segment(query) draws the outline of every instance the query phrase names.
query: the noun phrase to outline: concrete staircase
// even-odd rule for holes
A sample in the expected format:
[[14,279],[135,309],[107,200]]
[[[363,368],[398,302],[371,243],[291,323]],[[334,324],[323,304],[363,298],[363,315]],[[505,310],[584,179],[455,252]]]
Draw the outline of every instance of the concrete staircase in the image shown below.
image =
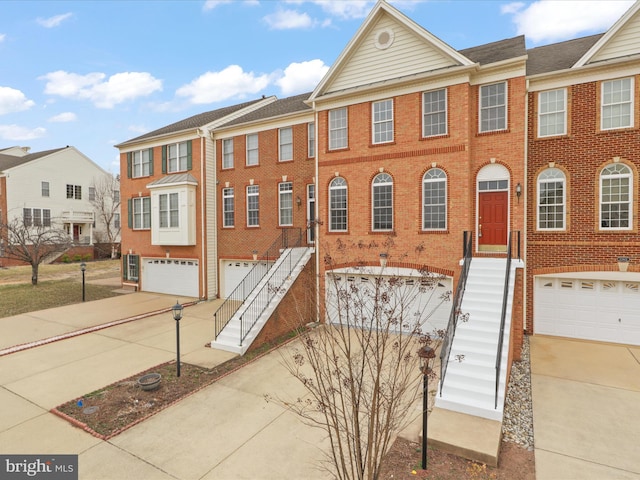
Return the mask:
[[228,323],[215,340],[211,342],[210,347],[243,355],[247,351],[270,317],[279,303],[286,294],[308,262],[313,252],[313,248],[301,247],[284,249],[278,259],[238,309]]

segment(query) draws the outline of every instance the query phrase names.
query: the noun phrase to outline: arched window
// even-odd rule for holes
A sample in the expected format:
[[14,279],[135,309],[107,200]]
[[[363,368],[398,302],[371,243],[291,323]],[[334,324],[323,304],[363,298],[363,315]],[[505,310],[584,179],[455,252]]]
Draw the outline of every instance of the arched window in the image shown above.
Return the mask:
[[423,177],[422,214],[422,230],[446,230],[447,226],[447,178],[445,173],[442,169],[436,168],[432,168],[425,173]]
[[329,189],[329,231],[347,231],[347,184],[344,178],[340,177],[336,177],[330,182]]
[[554,168],[547,168],[539,174],[537,182],[538,224],[538,229],[543,230],[564,230],[566,227],[565,221],[566,215],[566,179],[565,175],[560,169]]
[[393,181],[391,176],[386,173],[381,173],[375,176],[372,183],[372,231],[389,231],[393,230]]
[[600,224],[602,229],[620,230],[631,229],[632,207],[631,201],[632,195],[632,173],[629,167],[621,163],[615,163],[607,166],[603,169],[600,175]]

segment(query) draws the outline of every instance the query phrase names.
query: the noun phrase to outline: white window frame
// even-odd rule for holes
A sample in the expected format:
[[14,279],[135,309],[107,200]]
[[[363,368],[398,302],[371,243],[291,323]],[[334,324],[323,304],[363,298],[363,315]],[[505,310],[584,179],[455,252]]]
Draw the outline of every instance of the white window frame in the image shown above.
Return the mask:
[[[431,168],[424,174],[422,182],[422,231],[446,231],[448,227],[448,214],[447,210],[448,188],[448,179],[445,171],[439,168]],[[442,202],[431,202],[427,204],[427,185],[441,184],[444,183],[444,198]],[[435,209],[437,215],[444,214],[444,225],[441,225],[439,220],[434,221],[432,213],[426,210]],[[434,223],[438,223],[438,226],[433,226]],[[430,201],[434,196],[429,196]]]
[[50,185],[48,181],[42,181],[41,184],[41,196],[44,197],[50,197]]
[[[538,175],[537,182],[537,220],[536,222],[537,230],[544,231],[562,231],[566,230],[566,176],[562,170],[555,168],[547,168]],[[543,199],[543,192],[551,192],[546,186],[552,184],[556,185],[560,184],[562,191],[560,201],[542,203]],[[557,208],[561,208],[561,227],[555,226],[547,226],[551,223],[557,223]],[[552,216],[551,220],[548,212],[541,211],[549,206],[556,211]],[[544,195],[549,200],[558,199],[558,194]],[[557,186],[554,186],[552,193],[557,192]]]
[[328,111],[329,150],[335,150],[348,148],[348,111],[346,107],[336,109]]
[[307,128],[308,134],[308,158],[315,158],[315,153],[316,149],[315,144],[315,124],[316,123],[313,122],[309,123]]
[[[501,81],[479,86],[479,123],[478,127],[480,133],[503,131],[507,129],[508,123],[508,85],[506,81]],[[495,103],[487,102],[488,104],[483,107],[483,99],[497,97],[499,94],[504,96],[503,102],[499,103],[497,99]],[[504,85],[504,92],[496,94],[492,93],[488,90],[499,85]],[[491,112],[502,112],[503,115],[498,115],[492,118]],[[500,125],[500,121],[503,117],[504,125]],[[483,126],[487,122],[486,128]],[[493,123],[498,125],[492,126]],[[487,114],[490,117],[486,118]]]
[[222,200],[223,210],[223,228],[231,228],[235,226],[235,206],[234,187],[229,187],[227,188],[223,188],[222,194],[223,202]]
[[145,149],[132,152],[131,167],[131,174],[132,178],[134,178],[150,176],[151,157],[151,153],[150,149]]
[[[601,130],[614,130],[634,127],[634,117],[635,89],[633,76],[614,80],[602,81],[601,86]],[[629,88],[624,90],[620,89],[617,93],[607,93],[606,91],[608,86],[614,86],[616,83],[622,85],[623,82],[629,82]],[[621,121],[626,115],[619,114],[614,116],[611,111],[623,108],[628,105],[628,123],[624,124]],[[613,124],[613,120],[617,120],[619,123],[615,125],[612,124],[605,126],[606,120],[610,120]],[[624,95],[628,92],[628,96]]]
[[185,141],[185,142],[176,143],[167,145],[166,153],[167,157],[167,173],[173,173],[188,170],[188,162],[189,152],[187,144],[189,142]]
[[93,186],[89,186],[88,189],[88,199],[90,202],[94,202],[96,199],[96,188]]
[[[328,211],[329,217],[329,232],[342,232],[348,230],[348,188],[346,180],[342,177],[336,177],[329,183],[329,207]],[[338,221],[340,221],[340,225],[344,222],[344,228],[338,228]],[[340,200],[340,205],[336,205],[334,200]],[[340,197],[336,199],[335,195],[340,195]]]
[[[448,92],[446,88],[424,92],[423,91],[422,106],[423,111],[422,122],[422,130],[423,138],[433,137],[447,135],[448,133]],[[444,92],[444,98],[431,99],[427,103],[427,96],[435,95],[439,95]],[[428,118],[437,118],[438,122],[428,124],[427,121]],[[434,134],[434,125],[437,125],[437,130]],[[441,116],[444,116],[444,122],[440,121]],[[444,102],[444,108],[441,108],[441,102]],[[440,126],[445,127],[442,131]],[[431,131],[427,132],[428,126]]]
[[372,124],[372,144],[379,144],[390,143],[394,141],[394,103],[393,99],[386,99],[380,101],[372,102],[371,112]]
[[[603,168],[600,174],[599,183],[600,187],[599,210],[599,221],[600,229],[609,231],[622,230],[631,230],[633,226],[633,177],[632,170],[626,165],[622,163],[612,163]],[[623,226],[603,226],[605,205],[611,205],[626,206],[628,212],[626,220],[629,225]],[[621,187],[625,179],[628,180],[627,185],[626,200],[619,199],[616,201],[610,199],[605,202],[605,184],[607,180],[610,182],[617,179],[620,183],[617,185],[609,185],[609,189]],[[610,192],[612,196],[617,192]],[[620,196],[625,195],[620,192]]]
[[133,230],[147,230],[151,228],[151,197],[137,197],[132,199]]
[[246,187],[247,203],[246,201],[247,208],[247,215],[246,219],[247,223],[247,227],[259,227],[259,185],[251,185]]
[[283,127],[278,130],[279,144],[279,162],[292,161],[293,159],[293,127]]
[[234,168],[234,149],[233,138],[228,139],[222,139],[222,169],[230,169]]
[[393,181],[393,178],[388,173],[384,172],[375,176],[371,184],[371,203],[372,213],[371,218],[372,222],[371,225],[372,231],[393,231],[394,227]]
[[278,217],[279,221],[279,226],[293,226],[293,182],[283,182],[278,184],[278,195],[279,213]]
[[180,224],[179,217],[180,219],[179,204],[179,193],[176,192],[172,193],[163,193],[158,195],[159,228],[163,229],[170,228],[179,228]]
[[246,134],[246,166],[252,166],[259,165],[259,138],[257,133],[255,134]]
[[[563,135],[567,135],[567,88],[559,89],[538,92],[538,137],[540,138]],[[553,99],[549,98],[552,96],[556,97]],[[553,131],[550,132],[551,127],[553,127]],[[553,125],[549,122],[553,120]],[[562,98],[559,98],[560,93]]]

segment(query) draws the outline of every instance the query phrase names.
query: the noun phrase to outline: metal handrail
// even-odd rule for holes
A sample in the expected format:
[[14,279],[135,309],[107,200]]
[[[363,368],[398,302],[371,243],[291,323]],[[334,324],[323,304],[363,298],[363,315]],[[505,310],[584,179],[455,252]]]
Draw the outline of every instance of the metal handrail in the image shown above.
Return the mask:
[[451,311],[446,331],[442,342],[442,346],[440,354],[440,396],[442,396],[442,392],[447,369],[448,362],[458,320],[461,313],[461,306],[471,261],[472,259],[472,248],[473,232],[465,231],[463,234],[463,264],[455,294]]
[[504,336],[504,332],[506,320],[506,312],[508,300],[510,275],[511,271],[512,241],[514,233],[517,233],[517,247],[518,259],[520,259],[520,232],[519,231],[510,233],[507,248],[507,254],[505,278],[502,307],[500,329],[498,341],[495,367],[496,371],[495,388],[495,404],[494,408],[497,410],[500,373],[502,359],[502,355]]
[[242,306],[249,295],[266,275],[279,256],[281,251],[289,247],[291,233],[293,232],[293,239],[297,238],[297,244],[300,244],[301,232],[301,228],[288,228],[283,230],[279,236],[259,259],[259,260],[214,313],[214,339],[217,339],[220,333],[227,325],[237,310]]

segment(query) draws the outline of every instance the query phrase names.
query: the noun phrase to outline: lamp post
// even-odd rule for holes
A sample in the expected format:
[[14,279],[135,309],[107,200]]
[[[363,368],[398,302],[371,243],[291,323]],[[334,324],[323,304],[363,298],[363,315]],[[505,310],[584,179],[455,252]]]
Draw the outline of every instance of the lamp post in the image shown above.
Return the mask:
[[177,355],[177,377],[180,377],[180,347],[179,326],[179,322],[182,317],[183,306],[176,301],[176,304],[172,308],[172,313],[173,317],[176,322],[176,335],[177,349],[176,347]]
[[432,373],[431,362],[436,356],[435,351],[430,347],[426,345],[419,349],[418,354],[420,361],[420,370],[423,375],[423,414],[422,437],[422,457],[421,461],[423,470],[427,469],[427,433],[428,411],[428,379],[430,374]]
[[85,276],[86,266],[85,262],[82,262],[80,266],[82,274],[82,302],[85,302],[86,295],[85,294]]

